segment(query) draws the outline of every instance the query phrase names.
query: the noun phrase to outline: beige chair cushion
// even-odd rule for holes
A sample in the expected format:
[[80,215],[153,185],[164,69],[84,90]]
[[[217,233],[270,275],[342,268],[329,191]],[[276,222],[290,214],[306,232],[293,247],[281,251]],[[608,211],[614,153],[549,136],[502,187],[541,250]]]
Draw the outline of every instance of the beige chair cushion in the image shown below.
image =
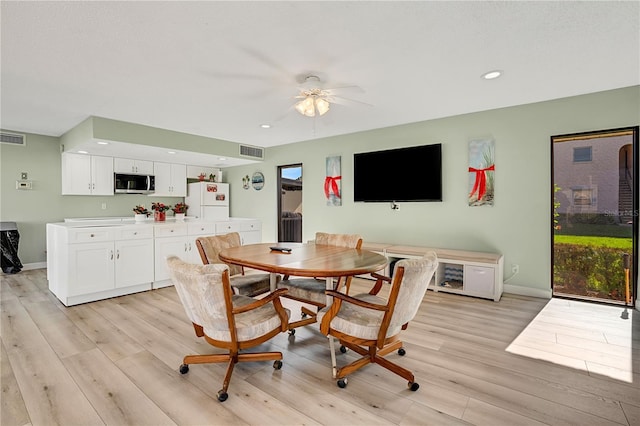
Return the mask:
[[[404,266],[404,274],[396,302],[395,308],[385,337],[390,337],[399,333],[402,326],[414,318],[419,308],[427,289],[429,283],[438,265],[438,261],[435,252],[429,252],[422,259],[404,259],[397,262],[394,271],[400,266]],[[376,339],[384,316],[384,312],[365,308],[343,301],[340,310],[331,322],[331,328],[349,335],[364,339]],[[383,305],[387,305],[387,299],[363,293],[352,297],[368,302]],[[318,322],[320,322],[330,307],[326,307],[318,312]]]
[[[270,274],[266,273],[251,273],[243,274],[243,268],[237,265],[228,265],[231,274],[230,281],[235,293],[236,294],[254,297],[270,291]],[[196,238],[200,242],[202,246],[209,264],[223,263],[219,257],[219,253],[226,248],[237,247],[241,245],[241,241],[239,233],[234,232],[223,235],[200,237]],[[276,283],[282,278],[278,275],[276,275]]]
[[[186,263],[176,257],[172,257],[167,260],[171,277],[187,315],[192,322],[203,327],[204,333],[212,339],[223,341],[231,341],[224,297],[222,273],[230,268],[224,264],[197,265]],[[238,341],[247,341],[261,336],[280,326],[281,320],[271,302],[257,309],[236,315],[235,317]],[[256,301],[250,297],[239,295],[233,295],[232,300],[234,306],[242,306]],[[289,317],[290,311],[285,309]]]

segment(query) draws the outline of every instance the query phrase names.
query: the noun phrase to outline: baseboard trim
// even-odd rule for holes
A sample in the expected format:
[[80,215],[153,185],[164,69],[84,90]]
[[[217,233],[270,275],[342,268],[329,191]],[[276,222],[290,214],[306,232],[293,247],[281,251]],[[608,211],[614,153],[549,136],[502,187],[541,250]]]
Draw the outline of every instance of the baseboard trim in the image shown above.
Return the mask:
[[46,269],[47,265],[47,263],[45,262],[37,262],[35,263],[23,264],[23,270],[29,270],[42,269]]
[[551,299],[552,297],[552,293],[551,288],[547,290],[527,287],[513,285],[505,284],[503,289],[504,293],[508,293],[513,294],[540,298]]

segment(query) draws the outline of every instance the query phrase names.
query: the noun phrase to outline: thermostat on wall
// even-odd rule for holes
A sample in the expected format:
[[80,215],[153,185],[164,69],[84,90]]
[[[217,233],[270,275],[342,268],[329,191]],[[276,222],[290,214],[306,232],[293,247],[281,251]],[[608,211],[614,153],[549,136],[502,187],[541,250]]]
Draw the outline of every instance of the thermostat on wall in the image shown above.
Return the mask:
[[16,183],[16,189],[27,190],[31,190],[32,188],[32,181],[26,180],[17,180]]

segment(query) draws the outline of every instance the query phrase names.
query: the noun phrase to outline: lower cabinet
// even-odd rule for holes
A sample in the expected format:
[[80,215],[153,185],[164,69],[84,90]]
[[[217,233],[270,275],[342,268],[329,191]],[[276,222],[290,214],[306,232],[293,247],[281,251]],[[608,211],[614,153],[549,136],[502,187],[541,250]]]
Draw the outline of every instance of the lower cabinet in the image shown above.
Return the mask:
[[47,224],[47,265],[55,264],[48,273],[50,289],[64,305],[68,306],[151,289],[153,280],[154,250],[152,229],[134,228],[130,229],[98,227],[94,228],[77,228],[57,227]]

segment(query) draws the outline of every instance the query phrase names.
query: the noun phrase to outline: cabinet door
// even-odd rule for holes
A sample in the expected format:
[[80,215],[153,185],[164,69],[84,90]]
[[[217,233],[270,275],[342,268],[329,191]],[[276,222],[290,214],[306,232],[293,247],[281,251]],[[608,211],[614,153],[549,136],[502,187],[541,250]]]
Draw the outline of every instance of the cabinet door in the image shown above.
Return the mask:
[[147,175],[152,175],[154,172],[154,163],[151,161],[139,160],[135,160],[134,169],[135,167],[135,173]]
[[160,281],[170,279],[166,264],[166,258],[171,255],[177,256],[186,262],[190,262],[190,257],[189,246],[187,237],[165,237],[163,238],[155,238],[155,281]]
[[114,172],[119,173],[123,173],[130,174],[135,172],[135,165],[133,159],[119,158],[115,157],[114,160]]
[[91,163],[92,187],[92,195],[114,195],[114,182],[113,161],[113,157],[91,156]]
[[87,155],[67,153],[62,153],[62,195],[90,195],[92,182],[91,179],[91,157]]
[[171,186],[171,164],[169,163],[154,162],[155,188],[155,193],[152,195],[159,196],[171,196],[170,190]]
[[114,259],[115,255],[113,242],[102,242],[100,243],[74,244],[69,245],[69,271],[68,296],[74,296],[88,294],[106,290],[114,289]]
[[115,287],[124,287],[153,282],[154,278],[154,246],[153,239],[140,239],[142,240],[120,241],[115,242]]
[[186,165],[182,164],[171,164],[171,196],[181,197],[185,197],[187,194],[187,186]]
[[464,268],[464,291],[470,294],[493,298],[495,279],[495,272],[494,268],[489,267],[465,265]]

